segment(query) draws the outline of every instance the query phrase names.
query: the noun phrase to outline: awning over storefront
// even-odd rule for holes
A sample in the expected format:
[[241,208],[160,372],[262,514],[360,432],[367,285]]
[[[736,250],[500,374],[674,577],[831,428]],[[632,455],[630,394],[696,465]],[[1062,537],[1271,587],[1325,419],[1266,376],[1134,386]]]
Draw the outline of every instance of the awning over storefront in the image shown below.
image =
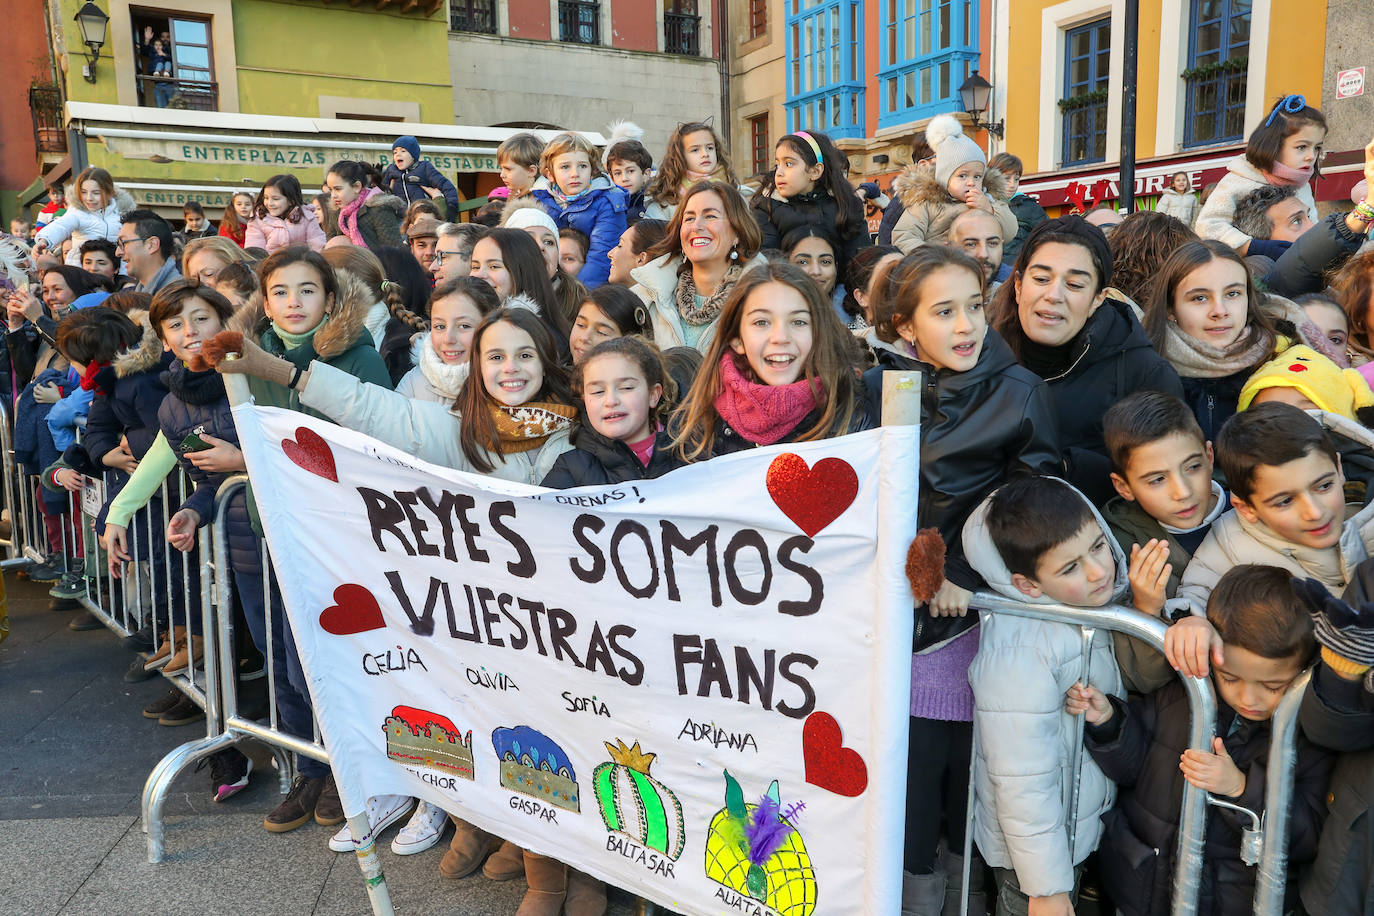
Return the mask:
[[[67,102],[68,123],[85,141],[84,160],[110,170],[115,180],[141,204],[178,219],[183,203],[194,200],[211,209],[226,206],[235,190],[258,190],[266,179],[283,172],[296,174],[308,197],[323,184],[326,168],[339,159],[359,159],[387,165],[395,136],[404,133],[417,137],[425,157],[458,187],[462,199],[484,194],[498,183],[495,153],[500,143],[519,130],[472,126],[268,116]],[[598,146],[606,141],[599,133],[584,132]],[[557,132],[531,131],[548,139]]]

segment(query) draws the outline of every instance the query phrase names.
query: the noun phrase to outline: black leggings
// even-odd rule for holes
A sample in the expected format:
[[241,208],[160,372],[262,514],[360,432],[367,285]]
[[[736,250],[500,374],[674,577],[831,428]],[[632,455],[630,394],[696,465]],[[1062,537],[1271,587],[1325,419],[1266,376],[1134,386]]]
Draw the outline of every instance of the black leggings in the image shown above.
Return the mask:
[[951,853],[962,854],[965,838],[965,824],[972,746],[972,723],[927,719],[912,717],[909,721],[909,746],[904,854],[904,870],[914,874],[931,874],[935,870],[938,844],[942,834],[946,837]]

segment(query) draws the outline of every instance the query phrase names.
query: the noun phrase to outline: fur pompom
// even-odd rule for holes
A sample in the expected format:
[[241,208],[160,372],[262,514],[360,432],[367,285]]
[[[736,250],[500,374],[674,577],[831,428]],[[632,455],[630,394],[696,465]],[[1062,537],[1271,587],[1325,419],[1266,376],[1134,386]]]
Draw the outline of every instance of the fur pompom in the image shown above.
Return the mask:
[[241,354],[243,343],[243,334],[235,331],[222,331],[203,343],[201,351],[188,362],[188,368],[197,372],[215,368],[230,353]]
[[629,140],[642,141],[645,134],[644,130],[636,124],[627,120],[617,120],[610,125],[606,146],[609,147],[622,140]]
[[962,124],[952,115],[942,114],[932,118],[925,130],[926,141],[932,149],[936,149],[944,141],[963,134]]
[[917,604],[928,603],[936,594],[944,581],[943,569],[945,561],[946,548],[938,529],[929,528],[918,531],[909,548],[905,566],[905,571]]
[[31,250],[28,244],[19,238],[0,232],[0,291],[11,292],[29,280],[28,271],[32,265]]

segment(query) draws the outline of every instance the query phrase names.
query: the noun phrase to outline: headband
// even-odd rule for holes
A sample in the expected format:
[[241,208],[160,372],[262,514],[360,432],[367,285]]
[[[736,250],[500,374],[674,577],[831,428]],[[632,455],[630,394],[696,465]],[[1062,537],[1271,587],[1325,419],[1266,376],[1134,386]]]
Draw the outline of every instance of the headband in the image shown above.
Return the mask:
[[818,142],[810,133],[803,131],[796,131],[786,136],[795,137],[804,140],[813,152],[818,163],[823,163],[823,156],[821,148]]
[[1275,116],[1281,110],[1288,114],[1296,114],[1304,110],[1307,106],[1304,96],[1297,94],[1290,94],[1283,97],[1272,109],[1265,123],[1265,127],[1271,126]]

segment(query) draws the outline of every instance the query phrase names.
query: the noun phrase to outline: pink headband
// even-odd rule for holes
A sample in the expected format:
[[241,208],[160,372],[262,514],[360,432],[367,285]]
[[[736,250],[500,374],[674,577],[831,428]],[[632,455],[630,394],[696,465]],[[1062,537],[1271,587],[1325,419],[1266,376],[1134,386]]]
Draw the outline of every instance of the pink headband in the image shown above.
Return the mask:
[[821,148],[817,140],[810,134],[804,131],[797,131],[786,136],[796,137],[805,141],[813,152],[818,163],[823,163],[823,157]]

